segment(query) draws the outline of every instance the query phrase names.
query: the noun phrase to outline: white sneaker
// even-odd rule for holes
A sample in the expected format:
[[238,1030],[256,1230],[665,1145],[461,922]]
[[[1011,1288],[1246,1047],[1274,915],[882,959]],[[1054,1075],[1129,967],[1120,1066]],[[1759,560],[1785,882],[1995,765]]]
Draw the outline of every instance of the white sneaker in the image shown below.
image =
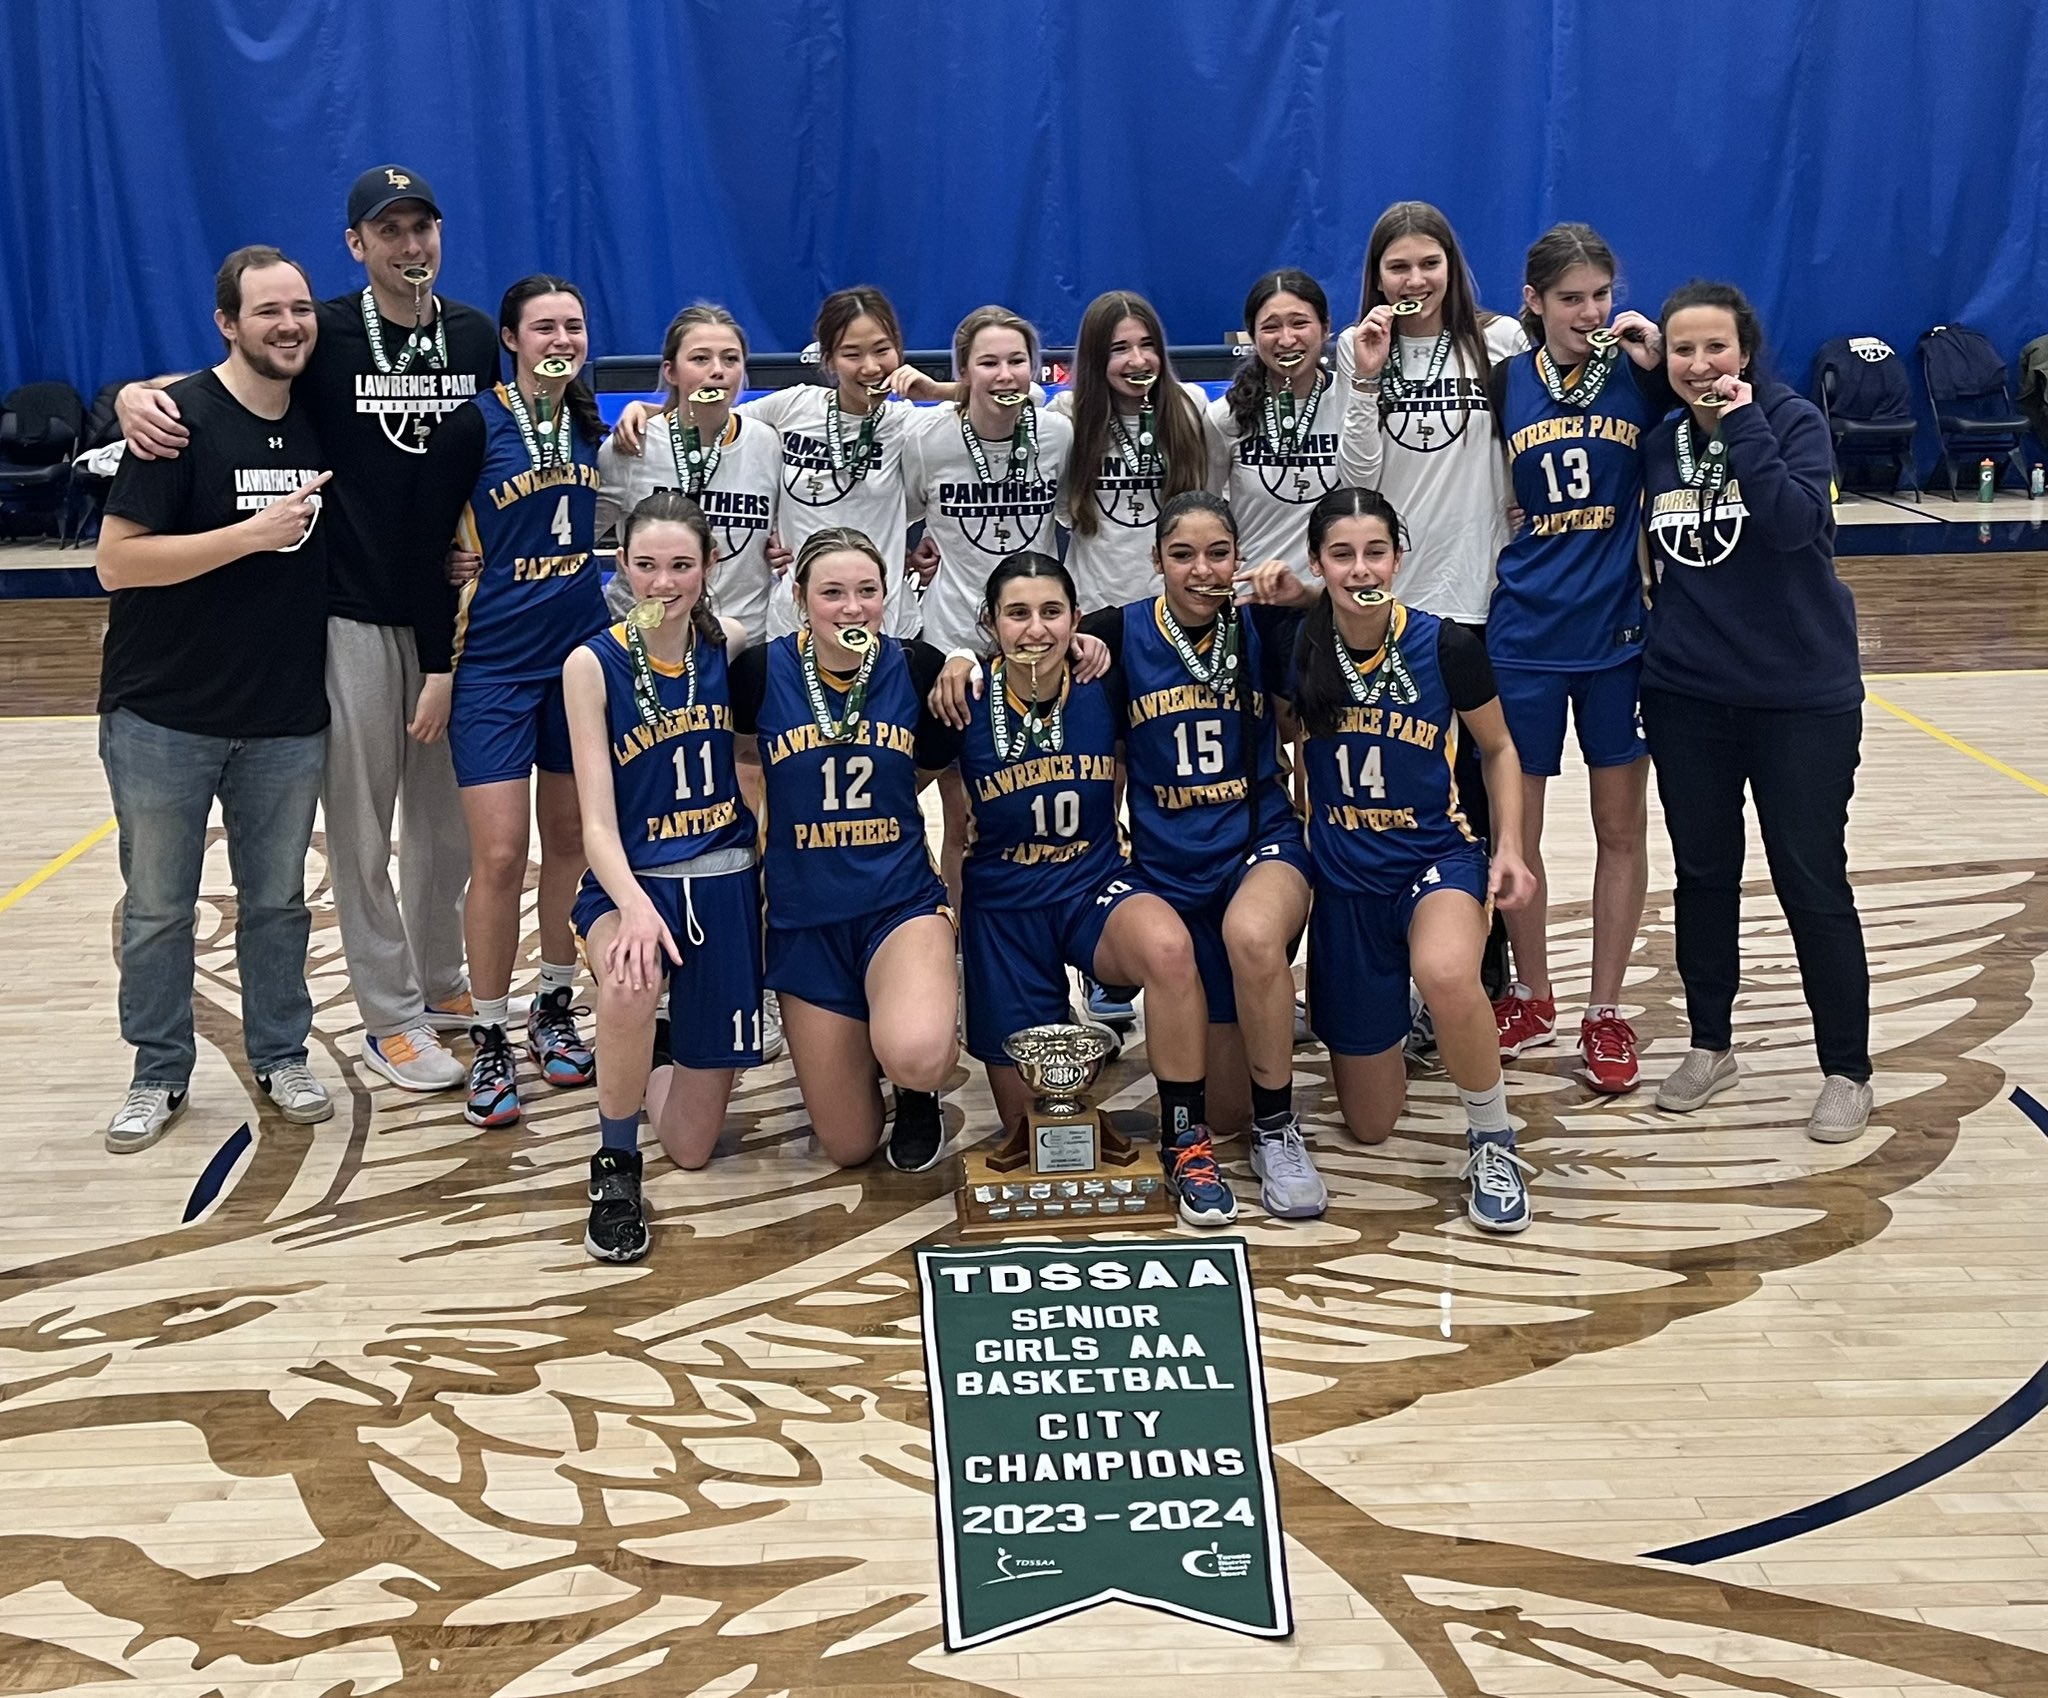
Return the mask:
[[1677,1068],[1659,1085],[1655,1100],[1657,1108],[1666,1112],[1685,1113],[1694,1111],[1737,1081],[1739,1070],[1733,1051],[1714,1052],[1693,1048],[1688,1050]]
[[1261,1182],[1261,1204],[1270,1216],[1280,1219],[1309,1219],[1321,1217],[1328,1207],[1328,1191],[1304,1143],[1298,1119],[1291,1117],[1283,1130],[1268,1133],[1254,1128],[1250,1138],[1250,1165]]
[[312,1124],[330,1119],[334,1111],[328,1092],[303,1063],[293,1063],[280,1068],[270,1075],[258,1077],[259,1086],[273,1101],[287,1120],[301,1124]]
[[763,1065],[775,1061],[785,1053],[786,1046],[779,1008],[779,998],[775,990],[763,990],[760,1025],[760,1051]]
[[135,1153],[152,1145],[162,1137],[170,1124],[184,1112],[188,1099],[187,1091],[174,1092],[165,1087],[149,1086],[132,1088],[109,1124],[104,1140],[106,1149],[115,1154]]
[[367,1067],[406,1091],[433,1092],[454,1088],[466,1082],[467,1067],[443,1045],[431,1024],[423,1020],[399,1033],[380,1038],[365,1034],[361,1047],[361,1059]]

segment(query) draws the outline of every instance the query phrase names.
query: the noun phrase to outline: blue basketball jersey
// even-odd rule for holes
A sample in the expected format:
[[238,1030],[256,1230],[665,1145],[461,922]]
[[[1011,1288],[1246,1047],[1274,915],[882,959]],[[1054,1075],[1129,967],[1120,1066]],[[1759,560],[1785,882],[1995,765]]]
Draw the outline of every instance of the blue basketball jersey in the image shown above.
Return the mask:
[[599,481],[595,453],[562,415],[556,425],[569,431],[572,463],[537,470],[504,400],[502,384],[472,402],[484,416],[486,436],[483,466],[460,523],[461,540],[484,561],[479,576],[464,588],[456,631],[456,663],[464,670],[502,680],[556,679],[569,653],[608,623],[599,576],[592,562]]
[[[810,640],[801,632],[775,639],[768,647],[764,695],[757,723],[766,784],[767,833],[764,859],[770,924],[787,928],[821,926],[869,915],[924,892],[934,875],[916,790],[915,736],[922,706],[899,640],[882,637],[861,720],[846,742],[829,742],[818,727],[805,689],[799,645]],[[830,716],[844,716],[846,696],[827,676],[822,681]]]
[[[1057,752],[1033,746],[1014,760],[1003,759],[995,748],[989,716],[994,686],[973,702],[959,760],[971,812],[963,868],[963,900],[989,909],[1049,906],[1095,894],[1128,860],[1117,828],[1115,786],[1117,729],[1114,708],[1100,681],[1070,685],[1062,707],[1063,747]],[[1012,737],[1021,723],[1021,708],[1010,699]]]
[[1514,356],[1506,367],[1501,424],[1507,439],[1514,501],[1527,515],[1522,527],[1500,555],[1486,629],[1487,649],[1496,665],[1594,671],[1627,659],[1642,648],[1645,620],[1637,555],[1642,485],[1641,441],[1653,419],[1630,360],[1621,356],[1590,405],[1580,408],[1553,400],[1541,379],[1535,349]]
[[624,625],[616,625],[582,645],[597,657],[603,672],[611,772],[620,836],[629,864],[637,871],[669,866],[720,850],[753,848],[757,827],[737,787],[725,646],[698,641],[693,655],[694,705],[684,668],[653,663],[656,689],[666,715],[653,725],[643,720],[633,689],[633,669]]
[[[1317,886],[1354,894],[1383,894],[1406,886],[1422,869],[1475,840],[1462,812],[1453,771],[1459,731],[1437,655],[1441,622],[1432,614],[1396,605],[1393,628],[1400,655],[1417,689],[1417,701],[1400,704],[1385,697],[1372,706],[1346,706],[1337,735],[1309,735],[1303,748],[1309,803],[1309,848]],[[1372,678],[1369,662],[1359,668]]]
[[[1210,893],[1229,878],[1250,849],[1288,827],[1295,815],[1280,778],[1274,727],[1263,692],[1259,634],[1250,618],[1239,616],[1240,648],[1235,676],[1240,692],[1220,699],[1214,690],[1194,680],[1163,624],[1163,596],[1125,605],[1120,660],[1127,696],[1125,743],[1133,858],[1149,881],[1192,898]],[[1217,630],[1213,625],[1196,647],[1206,657]],[[1255,830],[1248,812],[1248,793],[1258,812]],[[1245,749],[1248,731],[1255,748]]]

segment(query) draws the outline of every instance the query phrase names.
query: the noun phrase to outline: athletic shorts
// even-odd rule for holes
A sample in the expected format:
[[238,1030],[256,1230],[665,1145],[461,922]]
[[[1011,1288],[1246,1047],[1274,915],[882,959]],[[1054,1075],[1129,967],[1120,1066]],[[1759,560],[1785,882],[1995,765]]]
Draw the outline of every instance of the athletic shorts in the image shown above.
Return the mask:
[[[691,877],[638,877],[682,954],[681,965],[670,964],[668,991],[672,1057],[682,1067],[709,1070],[759,1065],[762,964],[758,868],[748,867],[724,873]],[[594,874],[585,871],[572,911],[572,928],[586,943],[594,923],[618,908]],[[594,978],[602,963],[589,960]]]
[[1310,914],[1307,994],[1310,1028],[1332,1053],[1373,1056],[1403,1043],[1410,1028],[1408,933],[1415,909],[1424,896],[1438,889],[1462,890],[1484,904],[1489,874],[1485,849],[1471,844],[1425,868],[1410,884],[1391,893],[1369,895],[1317,889]]
[[450,751],[459,786],[468,787],[527,778],[533,770],[566,774],[573,770],[561,679],[510,681],[479,678],[459,667],[455,671],[448,731]]
[[1551,778],[1560,773],[1568,703],[1585,763],[1589,768],[1624,766],[1644,757],[1647,751],[1638,710],[1638,685],[1643,658],[1638,654],[1618,664],[1595,671],[1555,671],[1494,663],[1496,685],[1503,712],[1525,775]]
[[992,1065],[1011,1066],[1003,1041],[1025,1027],[1068,1020],[1071,1000],[1065,966],[1095,977],[1094,958],[1104,930],[1115,909],[1132,896],[1154,892],[1128,868],[1095,891],[1059,904],[1028,908],[989,908],[963,903],[961,939],[967,1049],[976,1059]]
[[767,933],[765,982],[769,988],[862,1023],[870,1018],[865,980],[873,957],[892,932],[909,921],[934,914],[953,917],[944,884],[934,873],[920,895],[870,915],[812,927],[786,928],[770,925]]
[[1256,867],[1273,861],[1296,868],[1306,880],[1310,875],[1310,862],[1298,819],[1288,831],[1265,842],[1233,868],[1227,878],[1207,894],[1193,895],[1167,890],[1160,891],[1187,925],[1205,992],[1210,1024],[1234,1024],[1238,1019],[1233,973],[1223,937],[1224,915],[1245,877]]

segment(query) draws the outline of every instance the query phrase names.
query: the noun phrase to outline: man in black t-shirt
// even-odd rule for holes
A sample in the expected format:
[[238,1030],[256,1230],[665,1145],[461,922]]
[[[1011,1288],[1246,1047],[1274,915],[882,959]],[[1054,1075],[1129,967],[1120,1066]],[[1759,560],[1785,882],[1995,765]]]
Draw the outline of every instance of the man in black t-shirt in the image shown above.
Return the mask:
[[[431,1091],[463,1084],[467,1073],[437,1033],[469,1028],[474,1014],[463,969],[462,905],[468,870],[467,832],[445,738],[452,668],[443,583],[419,579],[413,490],[428,439],[440,419],[497,380],[499,339],[487,315],[432,293],[441,258],[441,222],[432,189],[417,173],[387,165],[359,176],[348,197],[346,243],[367,271],[367,286],[319,304],[319,344],[296,388],[327,444],[337,476],[328,497],[330,583],[327,688],[332,710],[324,798],[330,876],[354,995],[364,1024],[363,1061],[405,1089]],[[175,456],[186,441],[169,391],[130,384],[118,401],[123,428],[137,456]],[[400,880],[394,892],[390,869],[393,817],[399,815]]]
[[97,571],[112,595],[100,690],[100,750],[115,805],[124,887],[119,1004],[123,1036],[137,1051],[131,1086],[105,1137],[118,1154],[152,1145],[184,1106],[197,1057],[193,1015],[195,917],[212,803],[220,799],[236,893],[236,951],[247,1057],[262,1089],[293,1122],[326,1120],[333,1105],[306,1065],[312,1005],[304,974],[310,923],[304,872],[321,782],[329,717],[325,688],[328,527],[322,525],[327,454],[292,385],[317,343],[316,313],[304,271],[274,248],[255,246],[231,253],[217,276],[215,321],[228,348],[222,363],[169,386],[189,439],[176,460],[123,459],[106,504]]

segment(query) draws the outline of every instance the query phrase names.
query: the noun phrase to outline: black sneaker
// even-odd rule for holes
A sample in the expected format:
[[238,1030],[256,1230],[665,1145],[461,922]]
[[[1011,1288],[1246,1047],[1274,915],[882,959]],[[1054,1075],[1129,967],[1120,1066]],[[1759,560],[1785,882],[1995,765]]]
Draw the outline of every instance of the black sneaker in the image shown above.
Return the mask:
[[586,1252],[596,1260],[615,1263],[633,1263],[645,1257],[651,1244],[643,1211],[641,1193],[642,1158],[638,1151],[602,1149],[591,1158],[588,1192],[591,1204],[585,1239]]
[[935,1165],[944,1141],[944,1133],[939,1097],[934,1093],[910,1091],[897,1086],[895,1093],[895,1122],[887,1148],[887,1157],[891,1166],[905,1173],[923,1172]]
[[655,1022],[650,1070],[673,1065],[671,1041],[671,1024],[668,1015],[658,1015]]
[[472,1026],[469,1033],[475,1050],[470,1068],[465,1117],[471,1124],[483,1127],[503,1127],[519,1121],[521,1109],[516,1086],[516,1066],[505,1028],[501,1025]]

